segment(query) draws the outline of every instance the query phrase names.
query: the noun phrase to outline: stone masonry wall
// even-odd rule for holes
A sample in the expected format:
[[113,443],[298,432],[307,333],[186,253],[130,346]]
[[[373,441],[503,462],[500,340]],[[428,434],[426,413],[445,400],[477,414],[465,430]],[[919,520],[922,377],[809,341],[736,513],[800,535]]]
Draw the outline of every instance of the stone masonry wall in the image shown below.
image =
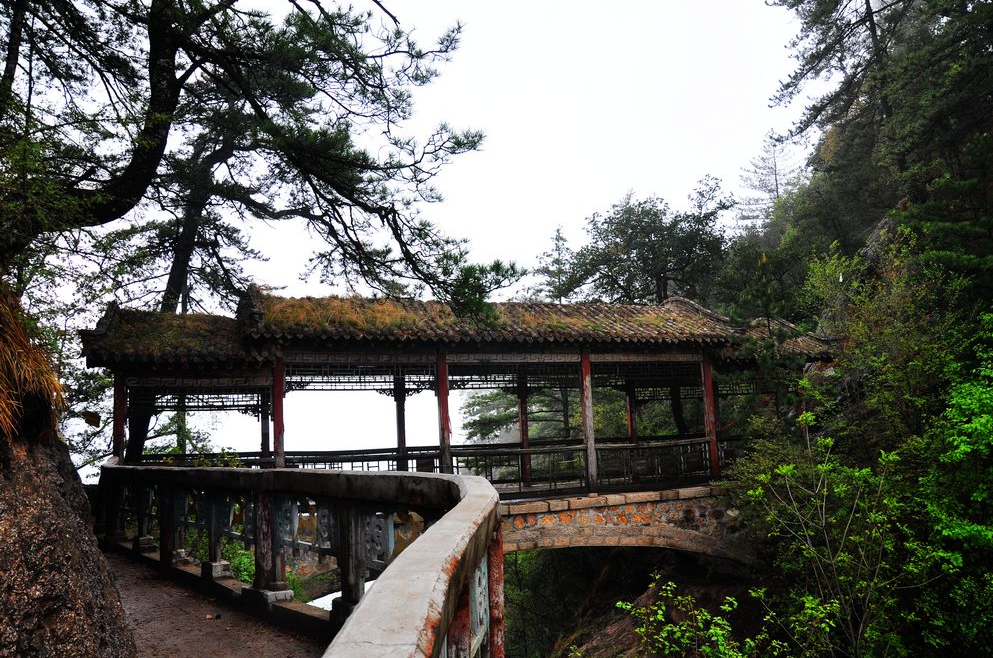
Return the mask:
[[719,487],[701,486],[658,492],[639,492],[500,504],[499,509],[501,515],[505,552],[543,548],[558,548],[576,546],[659,546],[737,560],[744,559],[734,548],[733,537],[738,528],[738,514],[733,510],[726,510],[720,495],[722,491]]

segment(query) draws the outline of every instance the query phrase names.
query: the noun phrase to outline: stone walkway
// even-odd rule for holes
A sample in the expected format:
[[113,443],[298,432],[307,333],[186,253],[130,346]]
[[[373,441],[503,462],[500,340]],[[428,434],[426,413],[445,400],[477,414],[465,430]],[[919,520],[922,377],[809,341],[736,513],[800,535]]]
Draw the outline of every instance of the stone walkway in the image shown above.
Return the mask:
[[124,607],[135,634],[140,656],[152,658],[179,658],[209,656],[213,658],[237,657],[292,658],[322,656],[326,646],[318,641],[271,626],[251,616],[226,606],[216,600],[162,579],[152,570],[118,555],[106,554],[115,577]]

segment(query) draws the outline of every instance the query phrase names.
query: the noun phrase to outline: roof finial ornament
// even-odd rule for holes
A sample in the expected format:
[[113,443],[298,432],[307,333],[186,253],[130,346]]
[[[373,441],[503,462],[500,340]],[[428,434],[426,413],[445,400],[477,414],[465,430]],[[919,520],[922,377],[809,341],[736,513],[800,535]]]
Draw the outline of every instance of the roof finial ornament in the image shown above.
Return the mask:
[[242,295],[239,302],[236,316],[242,325],[245,332],[258,331],[263,327],[265,316],[265,312],[262,303],[262,289],[254,282],[249,284],[246,290]]

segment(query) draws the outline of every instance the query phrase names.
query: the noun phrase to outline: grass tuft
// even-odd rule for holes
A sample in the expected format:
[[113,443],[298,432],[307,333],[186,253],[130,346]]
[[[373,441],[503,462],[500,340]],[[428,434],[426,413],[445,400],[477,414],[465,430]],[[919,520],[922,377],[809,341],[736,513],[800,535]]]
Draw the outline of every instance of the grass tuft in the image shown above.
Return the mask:
[[[23,410],[23,402],[31,396],[50,400],[55,407],[64,406],[61,386],[45,352],[32,338],[31,332],[27,328],[18,300],[14,295],[0,288],[0,434],[10,441],[17,432]],[[53,431],[57,417],[52,414]]]

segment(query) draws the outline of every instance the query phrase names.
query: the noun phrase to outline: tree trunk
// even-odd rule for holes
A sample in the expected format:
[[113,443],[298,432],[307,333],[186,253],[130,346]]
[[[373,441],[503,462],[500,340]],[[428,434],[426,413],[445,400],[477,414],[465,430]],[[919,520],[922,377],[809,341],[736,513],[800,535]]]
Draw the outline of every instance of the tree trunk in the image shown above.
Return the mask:
[[[193,173],[188,180],[188,194],[179,235],[176,242],[166,286],[159,308],[160,312],[175,313],[180,303],[188,293],[190,266],[206,209],[213,195],[211,183],[213,167],[229,159],[234,153],[233,141],[227,135],[223,142],[213,151],[204,156],[202,144],[197,146],[195,156],[202,158],[193,166]],[[137,463],[141,461],[151,422],[152,410],[138,408],[133,410],[128,422],[129,431],[125,459],[125,463]]]
[[70,460],[68,450],[51,429],[52,405],[37,398],[25,401],[24,413],[14,437],[0,436],[0,614],[0,656],[20,656],[24,655],[129,657],[137,654],[135,643],[109,569],[93,533],[89,507],[80,479]]
[[562,416],[563,438],[566,439],[570,438],[571,431],[570,426],[569,390],[566,386],[564,386],[559,389],[562,402]]
[[6,56],[3,73],[0,79],[0,117],[6,118],[9,112],[10,100],[14,81],[20,56],[21,45],[26,14],[27,0],[19,0],[14,3],[10,22]]
[[[872,0],[865,0],[866,21],[870,36],[872,47],[872,53],[873,66],[877,72],[881,70],[883,66],[883,61],[885,54],[881,43],[874,11],[872,5]],[[880,106],[883,120],[886,122],[891,118],[893,113],[888,96],[884,90],[882,84],[877,82],[879,88],[880,98]]]
[[671,409],[674,422],[677,429],[677,433],[682,434],[687,434],[689,430],[685,417],[681,394],[681,388],[677,385],[670,387],[670,397]]

